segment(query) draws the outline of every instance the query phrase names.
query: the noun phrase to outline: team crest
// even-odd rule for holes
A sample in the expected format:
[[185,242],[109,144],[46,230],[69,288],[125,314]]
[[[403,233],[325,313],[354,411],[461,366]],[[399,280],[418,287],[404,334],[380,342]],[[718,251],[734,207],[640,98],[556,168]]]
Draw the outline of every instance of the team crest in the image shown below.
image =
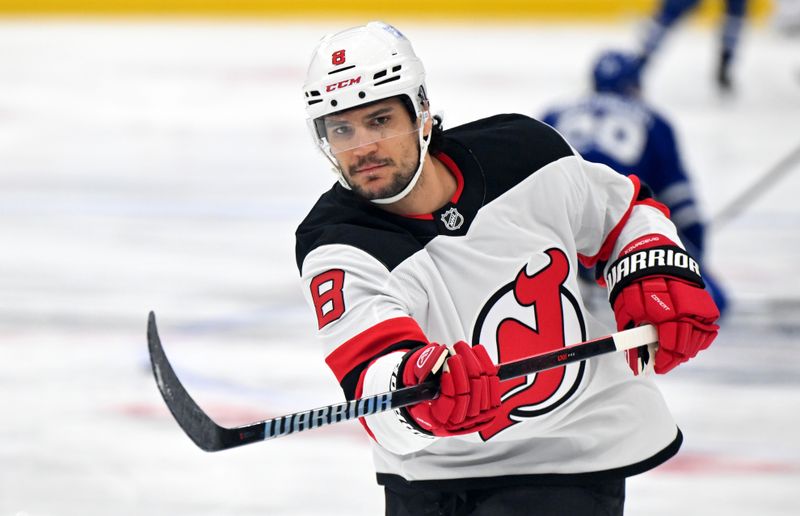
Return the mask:
[[464,222],[464,218],[459,212],[456,207],[452,207],[441,215],[441,220],[445,227],[450,231],[454,231],[458,229],[462,226]]
[[[473,342],[482,344],[489,350],[497,350],[497,362],[509,362],[542,352],[554,351],[571,343],[586,340],[585,322],[576,298],[563,285],[569,273],[569,263],[563,251],[553,248],[545,252],[551,262],[531,276],[523,265],[515,279],[498,290],[485,304],[478,317],[473,333]],[[530,375],[501,382],[501,405],[500,412],[490,427],[480,432],[482,439],[487,440],[518,423],[551,412],[574,396],[581,387],[586,365],[580,362]]]

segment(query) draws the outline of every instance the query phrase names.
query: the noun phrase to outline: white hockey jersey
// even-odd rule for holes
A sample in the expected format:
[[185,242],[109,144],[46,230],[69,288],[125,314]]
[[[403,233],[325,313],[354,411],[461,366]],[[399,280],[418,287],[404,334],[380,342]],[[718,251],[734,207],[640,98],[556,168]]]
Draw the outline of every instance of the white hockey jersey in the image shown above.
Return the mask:
[[[506,362],[610,333],[586,312],[577,283],[578,262],[601,263],[617,257],[623,247],[639,237],[656,233],[679,243],[674,226],[646,195],[646,188],[604,166],[582,160],[553,128],[522,115],[500,115],[445,131],[442,149],[436,155],[457,178],[458,188],[450,202],[435,213],[411,217],[395,215],[359,198],[338,184],[322,196],[297,231],[297,258],[309,304],[314,309],[327,361],[349,399],[395,389],[397,367],[404,352],[426,342],[483,344],[495,362]],[[654,467],[677,453],[682,437],[651,377],[633,376],[622,354],[612,354],[502,383],[502,407],[491,427],[479,433],[445,438],[430,437],[412,428],[396,410],[370,416],[363,421],[374,441],[374,457],[379,483],[407,482],[434,487],[570,481],[632,475]]]

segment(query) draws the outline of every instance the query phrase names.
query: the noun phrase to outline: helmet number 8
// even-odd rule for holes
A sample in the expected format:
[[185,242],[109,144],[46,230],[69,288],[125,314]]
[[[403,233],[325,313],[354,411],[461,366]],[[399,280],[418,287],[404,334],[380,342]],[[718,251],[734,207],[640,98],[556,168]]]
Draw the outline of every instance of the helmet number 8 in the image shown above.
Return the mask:
[[344,64],[346,60],[345,55],[345,50],[343,49],[339,50],[332,53],[332,64],[337,66],[340,65]]

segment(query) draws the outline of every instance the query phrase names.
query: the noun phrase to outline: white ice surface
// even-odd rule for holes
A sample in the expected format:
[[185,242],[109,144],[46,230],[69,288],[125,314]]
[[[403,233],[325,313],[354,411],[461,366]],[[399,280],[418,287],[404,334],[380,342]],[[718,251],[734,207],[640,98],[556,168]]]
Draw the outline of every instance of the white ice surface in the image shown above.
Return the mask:
[[[375,484],[367,440],[357,424],[349,423],[211,455],[198,450],[173,422],[156,389],[147,360],[145,337],[146,312],[156,310],[167,352],[191,394],[219,422],[231,426],[338,401],[341,395],[313,337],[313,320],[302,299],[293,254],[293,229],[333,178],[307,136],[300,90],[307,60],[317,39],[343,23],[17,21],[0,20],[0,516],[213,515],[380,515],[383,495]],[[712,514],[778,516],[799,515],[800,427],[800,279],[796,264],[800,256],[800,174],[796,169],[710,238],[710,262],[734,299],[733,308],[715,345],[700,358],[658,379],[687,438],[681,454],[663,467],[629,480],[627,515],[644,516]],[[647,96],[673,120],[707,215],[715,214],[800,142],[800,40],[784,39],[763,26],[748,29],[736,72],[739,92],[721,100],[711,82],[717,38],[710,30],[688,25],[674,34],[646,77]],[[585,91],[588,61],[601,48],[632,45],[636,26],[626,22],[613,25],[479,25],[400,24],[426,63],[434,109],[444,111],[449,126],[500,112],[541,113],[547,105]]]

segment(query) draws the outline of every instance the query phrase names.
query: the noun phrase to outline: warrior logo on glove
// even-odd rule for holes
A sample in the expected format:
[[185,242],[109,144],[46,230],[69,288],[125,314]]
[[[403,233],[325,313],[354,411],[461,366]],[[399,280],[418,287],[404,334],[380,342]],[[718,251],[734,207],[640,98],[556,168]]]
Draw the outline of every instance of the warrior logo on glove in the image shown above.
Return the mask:
[[[663,374],[694,357],[700,351],[707,348],[716,337],[719,327],[715,323],[720,314],[711,296],[705,289],[697,262],[673,242],[661,235],[647,235],[626,248],[616,262],[607,267],[606,282],[609,289],[609,300],[614,310],[617,326],[620,330],[648,323],[655,325],[658,331],[659,343],[654,365],[655,372]],[[638,375],[642,364],[629,359],[629,366]]]

